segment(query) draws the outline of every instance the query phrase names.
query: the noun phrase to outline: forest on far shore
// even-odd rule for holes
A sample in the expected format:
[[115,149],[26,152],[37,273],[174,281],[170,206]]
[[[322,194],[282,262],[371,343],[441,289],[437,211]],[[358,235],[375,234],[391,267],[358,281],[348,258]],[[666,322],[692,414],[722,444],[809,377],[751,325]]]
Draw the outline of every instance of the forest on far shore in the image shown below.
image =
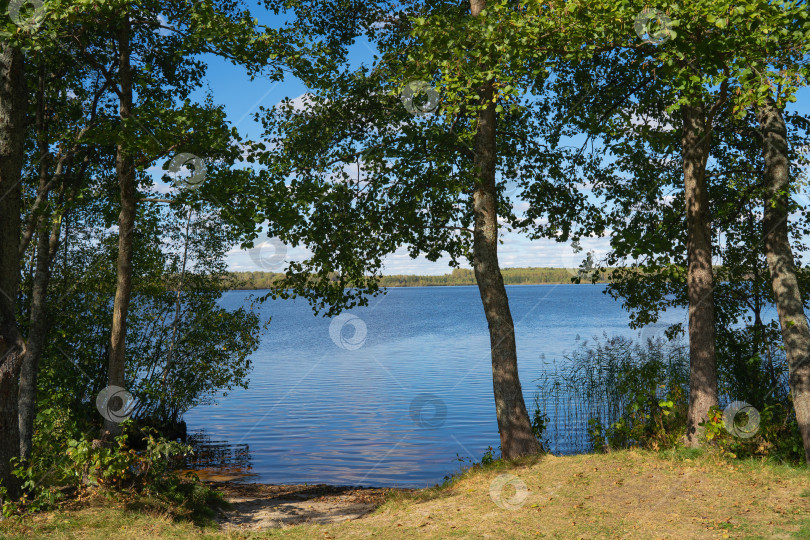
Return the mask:
[[[578,275],[576,270],[565,268],[543,267],[527,267],[525,268],[502,268],[501,271],[505,285],[551,284],[592,283],[590,275]],[[473,271],[469,269],[456,268],[450,274],[436,275],[389,275],[380,277],[380,287],[448,286],[477,285]],[[280,273],[257,271],[250,272],[231,272],[230,275],[235,281],[228,281],[227,288],[241,290],[254,290],[270,288],[274,281],[284,276]],[[597,283],[607,283],[607,276],[603,275],[598,277]]]

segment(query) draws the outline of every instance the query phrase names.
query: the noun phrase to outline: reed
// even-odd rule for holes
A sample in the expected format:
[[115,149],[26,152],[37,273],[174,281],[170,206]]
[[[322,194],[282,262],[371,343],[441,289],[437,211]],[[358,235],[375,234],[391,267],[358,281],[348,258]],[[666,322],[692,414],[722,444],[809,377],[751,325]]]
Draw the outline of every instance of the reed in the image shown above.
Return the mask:
[[593,451],[594,445],[589,428],[591,420],[597,420],[601,426],[611,426],[627,416],[640,401],[658,402],[674,391],[685,394],[688,390],[688,351],[681,341],[668,341],[662,337],[650,338],[643,344],[624,337],[605,337],[593,339],[593,345],[583,340],[572,354],[564,356],[560,362],[555,360],[545,364],[536,380],[535,413],[548,416],[545,436],[550,442],[550,451],[556,454],[571,454]]

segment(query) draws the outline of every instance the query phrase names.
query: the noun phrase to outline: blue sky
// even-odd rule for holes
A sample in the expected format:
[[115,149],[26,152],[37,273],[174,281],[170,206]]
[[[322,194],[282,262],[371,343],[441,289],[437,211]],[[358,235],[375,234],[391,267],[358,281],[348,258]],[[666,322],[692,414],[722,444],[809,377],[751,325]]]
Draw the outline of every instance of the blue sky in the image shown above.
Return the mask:
[[[202,90],[211,92],[215,103],[224,104],[230,121],[247,137],[257,139],[261,137],[261,126],[252,118],[261,106],[272,107],[286,98],[297,98],[308,90],[299,80],[291,79],[280,82],[271,82],[261,78],[251,81],[244,70],[218,58],[209,57],[206,87]],[[547,240],[530,241],[520,234],[505,232],[499,254],[502,267],[561,267],[572,268],[577,267],[585,252],[592,251],[597,259],[606,253],[609,246],[607,238],[584,239],[581,244],[584,251],[577,255],[569,245]],[[448,273],[450,269],[445,258],[433,263],[423,258],[411,259],[404,247],[385,260],[385,274],[415,274],[432,275]],[[236,247],[228,253],[228,262],[230,270],[239,271],[266,270],[257,258],[246,251]],[[371,63],[374,51],[367,43],[360,41],[351,50],[350,58],[353,64]],[[791,108],[807,113],[810,100],[810,89],[805,88],[799,93],[797,103]],[[306,251],[301,248],[288,248],[283,255],[288,260],[300,260],[306,257]],[[275,249],[268,242],[262,252],[263,259]],[[262,16],[257,12],[261,23],[273,25],[273,18]]]

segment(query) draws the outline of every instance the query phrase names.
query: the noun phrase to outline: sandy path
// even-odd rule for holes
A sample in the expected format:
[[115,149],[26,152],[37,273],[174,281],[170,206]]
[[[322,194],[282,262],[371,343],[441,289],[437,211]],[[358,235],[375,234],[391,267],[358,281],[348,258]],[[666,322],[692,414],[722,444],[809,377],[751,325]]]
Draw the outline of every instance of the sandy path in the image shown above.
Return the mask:
[[299,485],[273,485],[250,483],[211,482],[212,486],[221,491],[233,508],[221,510],[218,519],[223,529],[258,529],[273,528],[306,523],[317,523],[321,524],[341,522],[360,518],[374,511],[385,499],[385,494],[389,489],[345,487],[318,485],[305,486]]

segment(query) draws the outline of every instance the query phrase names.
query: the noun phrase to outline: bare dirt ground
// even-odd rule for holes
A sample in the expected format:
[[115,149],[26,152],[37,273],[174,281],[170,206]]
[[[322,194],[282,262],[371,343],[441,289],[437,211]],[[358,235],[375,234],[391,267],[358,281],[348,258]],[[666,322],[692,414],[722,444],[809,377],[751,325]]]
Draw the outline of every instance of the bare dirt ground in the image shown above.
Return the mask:
[[210,482],[214,487],[223,492],[226,500],[232,505],[231,509],[222,510],[217,520],[224,530],[240,529],[257,530],[305,524],[332,524],[361,518],[371,513],[384,502],[389,489],[342,487],[323,485],[273,485],[249,483]]

